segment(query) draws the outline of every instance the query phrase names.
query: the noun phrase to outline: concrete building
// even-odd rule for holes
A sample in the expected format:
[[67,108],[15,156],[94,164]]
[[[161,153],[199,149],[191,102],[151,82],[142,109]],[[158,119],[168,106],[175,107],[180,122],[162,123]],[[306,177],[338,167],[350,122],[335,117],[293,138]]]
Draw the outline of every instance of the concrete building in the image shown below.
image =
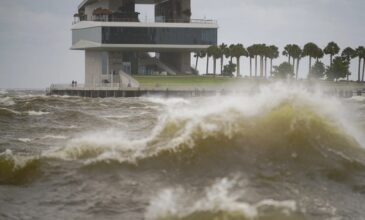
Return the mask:
[[[191,0],[85,0],[78,6],[78,13],[73,16],[75,20],[72,29],[72,50],[85,50],[85,86],[93,86],[111,84],[130,84],[134,80],[128,76],[134,74],[167,74],[171,75],[182,74],[195,74],[194,70],[191,66],[191,52],[206,50],[209,46],[217,44],[217,32],[218,26],[215,21],[203,19],[199,20],[191,18]],[[153,4],[155,17],[153,21],[143,21],[136,10],[136,4]]]

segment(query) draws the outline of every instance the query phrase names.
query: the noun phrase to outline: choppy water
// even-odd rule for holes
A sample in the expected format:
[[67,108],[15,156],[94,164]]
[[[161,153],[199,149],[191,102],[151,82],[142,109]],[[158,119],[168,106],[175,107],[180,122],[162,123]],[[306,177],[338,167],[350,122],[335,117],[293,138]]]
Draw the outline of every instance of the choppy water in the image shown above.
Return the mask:
[[328,97],[318,92],[308,92],[305,88],[291,87],[280,83],[262,87],[256,94],[222,97],[184,99],[142,98],[118,99],[94,99],[70,97],[48,97],[37,91],[0,91],[0,219],[135,219],[158,220],[177,219],[181,220],[200,219],[230,220],[247,219],[257,220],[314,219],[365,219],[365,99],[360,97],[344,100]]

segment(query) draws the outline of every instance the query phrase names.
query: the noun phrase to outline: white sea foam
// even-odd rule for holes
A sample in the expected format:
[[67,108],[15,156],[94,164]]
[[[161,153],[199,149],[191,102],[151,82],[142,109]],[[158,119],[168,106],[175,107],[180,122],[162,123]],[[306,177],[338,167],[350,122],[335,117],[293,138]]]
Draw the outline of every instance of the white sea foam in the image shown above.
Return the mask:
[[40,116],[49,114],[49,112],[35,111],[27,111],[27,114],[31,116]]
[[25,156],[14,155],[12,151],[10,149],[6,149],[4,152],[0,153],[0,159],[4,159],[8,161],[11,161],[13,165],[13,168],[14,170],[23,168],[24,167],[30,162],[33,160],[37,159],[39,159],[35,157]]
[[67,136],[57,135],[47,135],[41,138],[42,139],[67,139]]
[[164,105],[170,106],[173,105],[187,105],[191,103],[189,100],[182,98],[167,98],[153,97],[145,98],[145,100],[146,100],[153,103]]
[[365,96],[354,96],[350,99],[358,102],[364,102],[365,100]]
[[15,101],[10,97],[0,97],[0,105],[6,106],[10,106],[15,105]]
[[18,138],[19,141],[24,143],[28,143],[32,141],[30,138]]
[[145,216],[146,220],[162,219],[167,217],[184,218],[195,213],[204,212],[209,212],[213,213],[222,212],[231,212],[238,213],[244,217],[249,219],[253,219],[259,215],[262,208],[268,207],[273,208],[277,211],[281,212],[286,215],[291,213],[297,211],[297,206],[295,201],[288,200],[286,201],[278,201],[271,199],[264,200],[257,203],[252,204],[242,201],[246,197],[243,189],[235,189],[237,185],[236,179],[232,180],[225,178],[218,181],[211,186],[206,188],[203,195],[196,195],[200,193],[185,190],[182,187],[166,189],[161,191],[150,201],[150,205],[147,209]]
[[6,95],[8,92],[5,90],[0,89],[0,95]]
[[24,99],[37,98],[48,98],[48,96],[44,94],[22,94],[24,95],[19,95],[16,97]]
[[125,115],[107,115],[109,116],[104,116],[104,118],[111,119],[124,119],[129,117],[131,116]]

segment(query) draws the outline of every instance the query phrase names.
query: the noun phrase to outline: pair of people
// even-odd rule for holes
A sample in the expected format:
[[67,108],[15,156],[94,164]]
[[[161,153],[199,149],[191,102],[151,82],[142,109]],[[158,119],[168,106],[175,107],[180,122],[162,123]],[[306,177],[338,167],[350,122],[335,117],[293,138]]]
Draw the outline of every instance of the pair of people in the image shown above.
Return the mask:
[[77,81],[74,81],[73,79],[72,83],[72,87],[77,87]]

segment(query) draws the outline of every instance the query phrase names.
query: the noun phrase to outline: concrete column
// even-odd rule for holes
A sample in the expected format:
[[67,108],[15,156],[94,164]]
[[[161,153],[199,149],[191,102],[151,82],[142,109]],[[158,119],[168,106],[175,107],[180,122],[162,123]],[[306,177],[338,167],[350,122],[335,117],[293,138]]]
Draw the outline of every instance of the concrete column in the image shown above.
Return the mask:
[[85,85],[88,86],[92,86],[96,84],[101,83],[100,78],[101,80],[102,66],[102,61],[101,52],[97,51],[86,50],[85,53]]

